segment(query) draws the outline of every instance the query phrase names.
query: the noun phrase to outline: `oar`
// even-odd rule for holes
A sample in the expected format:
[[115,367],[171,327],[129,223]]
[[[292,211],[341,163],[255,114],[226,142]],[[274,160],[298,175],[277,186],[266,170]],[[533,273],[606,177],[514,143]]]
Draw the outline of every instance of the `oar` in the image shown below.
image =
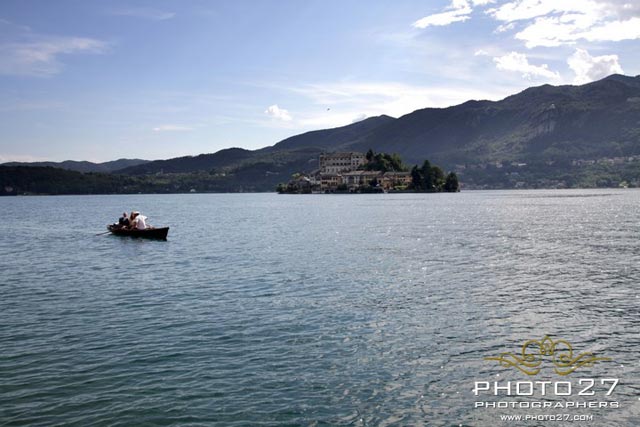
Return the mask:
[[98,236],[106,234],[111,232],[110,230],[102,233],[96,234],[96,236]]

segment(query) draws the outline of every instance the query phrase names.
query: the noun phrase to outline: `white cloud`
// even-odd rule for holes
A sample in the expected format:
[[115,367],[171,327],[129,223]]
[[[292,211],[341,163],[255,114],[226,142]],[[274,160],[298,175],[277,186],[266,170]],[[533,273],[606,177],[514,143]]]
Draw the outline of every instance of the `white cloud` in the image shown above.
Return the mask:
[[517,0],[505,3],[500,6],[500,7],[488,10],[487,13],[499,21],[512,22],[522,20],[527,20],[552,14],[577,13],[592,16],[596,16],[604,12],[606,8],[602,4],[592,0],[575,0],[569,1],[547,0]]
[[571,43],[575,43],[575,32],[579,29],[575,24],[567,22],[561,22],[560,18],[556,17],[547,18],[536,18],[533,24],[529,25],[522,31],[516,34],[515,38],[524,41],[527,48],[533,48],[538,46],[551,47],[559,46],[563,44]]
[[292,120],[292,117],[288,111],[284,109],[279,108],[277,104],[275,104],[270,106],[263,112],[267,115],[273,118],[288,122]]
[[540,46],[547,47],[575,44],[578,40],[597,41],[615,41],[640,39],[640,7],[627,2],[616,1],[586,0],[565,1],[549,0],[517,0],[503,4],[499,7],[488,10],[488,14],[497,20],[505,22],[497,30],[506,29],[518,21],[527,21],[524,25],[524,29],[515,35],[516,39],[523,41],[528,49]]
[[112,15],[121,16],[125,16],[134,17],[158,21],[167,20],[172,18],[177,14],[170,12],[148,8],[126,8],[124,9],[118,9],[111,12]]
[[43,36],[29,35],[29,41],[9,42],[0,44],[0,74],[45,77],[58,73],[63,68],[59,60],[60,55],[69,54],[92,53],[104,53],[108,47],[107,43],[95,39],[78,37]]
[[367,116],[365,113],[361,113],[352,120],[352,123],[356,123],[364,120],[368,117]]
[[512,52],[508,54],[500,57],[494,57],[493,59],[498,69],[508,71],[521,72],[523,77],[529,79],[537,77],[541,77],[551,79],[559,79],[560,77],[559,73],[551,71],[546,63],[539,66],[530,64],[526,55],[518,52]]
[[425,28],[431,26],[441,26],[470,19],[475,8],[482,7],[487,15],[502,23],[493,31],[498,34],[516,29],[516,24],[521,30],[515,35],[516,39],[522,41],[527,48],[544,47],[553,47],[576,44],[580,40],[592,42],[635,40],[640,39],[640,3],[627,0],[512,0],[493,7],[487,7],[491,0],[452,0],[444,11],[427,16],[412,23],[415,28]]
[[598,0],[603,2],[607,8],[612,10],[622,19],[634,16],[640,15],[640,5],[637,1],[633,2],[632,0]]
[[474,56],[488,56],[489,54],[490,53],[483,49],[479,49],[474,52]]
[[509,22],[511,23],[503,24],[499,25],[494,32],[497,33],[502,33],[508,31],[509,31],[515,28],[515,23],[513,22]]
[[552,47],[569,44],[575,44],[578,40],[597,41],[616,41],[636,39],[640,39],[640,18],[634,18],[624,21],[612,21],[596,25],[591,20],[583,15],[572,14],[559,17],[549,17],[537,18],[534,23],[528,26],[522,31],[516,34],[516,38],[524,41],[527,48],[533,48],[539,46]]
[[597,27],[593,28],[581,35],[581,37],[589,41],[616,41],[640,39],[640,18],[636,17],[623,21],[613,21]]
[[435,14],[429,15],[418,20],[413,23],[413,27],[422,29],[431,26],[444,26],[456,22],[462,22],[468,20],[472,11],[470,4],[465,0],[452,0],[451,5],[446,8],[447,11]]
[[618,73],[624,73],[618,61],[618,55],[613,55],[591,56],[585,49],[576,49],[573,55],[568,58],[567,63],[576,75],[574,81],[575,84],[582,84],[603,78],[611,74]]
[[189,131],[193,130],[193,128],[188,126],[171,124],[167,124],[165,125],[161,125],[153,128],[154,133],[155,132],[172,132]]

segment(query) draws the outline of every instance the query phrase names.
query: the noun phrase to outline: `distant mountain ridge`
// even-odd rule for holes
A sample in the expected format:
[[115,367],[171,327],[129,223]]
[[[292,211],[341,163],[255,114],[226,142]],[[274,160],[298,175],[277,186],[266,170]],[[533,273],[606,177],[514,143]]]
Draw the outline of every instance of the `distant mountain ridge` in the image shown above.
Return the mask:
[[640,186],[640,76],[612,75],[601,80],[582,85],[545,85],[529,88],[498,101],[472,100],[452,107],[420,109],[396,119],[388,116],[372,117],[346,126],[308,132],[287,138],[271,146],[256,150],[229,148],[213,153],[140,163],[111,169],[112,173],[130,177],[165,176],[167,181],[172,174],[205,174],[215,181],[215,191],[267,191],[288,180],[293,172],[311,172],[318,167],[318,157],[321,152],[342,151],[366,151],[370,148],[378,152],[398,153],[407,164],[419,164],[426,158],[445,169],[458,171],[461,182],[469,187],[493,188],[627,185]]
[[84,173],[93,172],[109,173],[129,167],[140,165],[149,162],[149,160],[135,159],[125,159],[121,159],[99,163],[95,163],[87,161],[78,161],[68,160],[60,162],[9,162],[0,164],[0,166],[17,166],[40,167],[51,167],[80,172]]
[[252,151],[240,148],[227,148],[212,154],[202,154],[195,156],[186,156],[174,158],[166,160],[158,160],[122,168],[116,171],[118,173],[134,175],[160,173],[187,173],[201,171],[209,171],[216,168],[236,162],[240,162],[251,157]]
[[546,161],[640,154],[640,76],[613,75],[599,81],[579,86],[566,85],[560,86],[545,85],[530,88],[499,101],[470,101],[452,107],[420,109],[397,119],[386,116],[375,117],[343,127],[309,132],[288,138],[270,147],[254,151],[242,150],[230,156],[229,150],[195,157],[164,160],[125,169],[120,172],[133,174],[164,170],[175,170],[174,165],[181,164],[181,172],[238,166],[247,161],[265,159],[265,155],[314,148],[318,151],[354,150],[363,152],[370,148],[379,151],[399,153],[408,163],[416,163],[428,158],[449,168],[459,164],[507,161]]
[[469,101],[463,104],[442,109],[426,108],[406,115],[349,145],[353,149],[361,151],[370,148],[380,151],[396,152],[412,163],[426,157],[451,168],[455,165],[490,162],[535,161],[552,161],[640,154],[640,77],[613,75],[602,80],[580,86],[556,86],[546,85],[530,88],[499,101]]

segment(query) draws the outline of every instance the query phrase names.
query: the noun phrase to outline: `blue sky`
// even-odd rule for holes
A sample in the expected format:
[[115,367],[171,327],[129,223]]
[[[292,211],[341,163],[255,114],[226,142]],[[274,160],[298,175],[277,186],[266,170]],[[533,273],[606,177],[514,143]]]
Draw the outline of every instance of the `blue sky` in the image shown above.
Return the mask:
[[452,106],[470,99],[499,99],[535,84],[583,84],[615,72],[630,75],[640,74],[640,3],[621,0],[549,0],[357,1],[353,0],[257,1],[51,1],[3,0],[0,4],[0,161],[75,160],[105,161],[123,157],[154,159],[213,152],[226,147],[260,148],[305,131],[345,125],[380,113],[398,117],[420,108]]

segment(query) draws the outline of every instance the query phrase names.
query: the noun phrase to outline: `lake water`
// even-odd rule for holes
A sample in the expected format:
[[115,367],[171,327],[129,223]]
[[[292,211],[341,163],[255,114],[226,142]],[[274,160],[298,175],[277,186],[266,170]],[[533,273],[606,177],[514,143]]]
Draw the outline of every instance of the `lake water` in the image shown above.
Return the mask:
[[[247,194],[33,197],[1,198],[0,272],[0,425],[142,426],[147,425],[295,426],[360,425],[496,426],[517,424],[500,421],[499,414],[592,414],[594,421],[567,425],[640,426],[640,190],[569,190],[565,191],[509,191],[355,196]],[[536,380],[577,382],[579,378],[620,378],[620,383],[610,397],[541,397],[545,401],[618,400],[620,408],[557,410],[475,409],[474,381],[531,381],[526,375],[483,358],[518,351],[524,341],[546,336],[568,340],[577,352],[589,351],[614,359],[587,366],[566,377],[558,377],[547,360]],[[130,208],[142,211],[153,225],[171,225],[168,242],[95,235]],[[565,425],[561,422],[530,422],[518,425]],[[488,396],[492,401],[533,399]]]

